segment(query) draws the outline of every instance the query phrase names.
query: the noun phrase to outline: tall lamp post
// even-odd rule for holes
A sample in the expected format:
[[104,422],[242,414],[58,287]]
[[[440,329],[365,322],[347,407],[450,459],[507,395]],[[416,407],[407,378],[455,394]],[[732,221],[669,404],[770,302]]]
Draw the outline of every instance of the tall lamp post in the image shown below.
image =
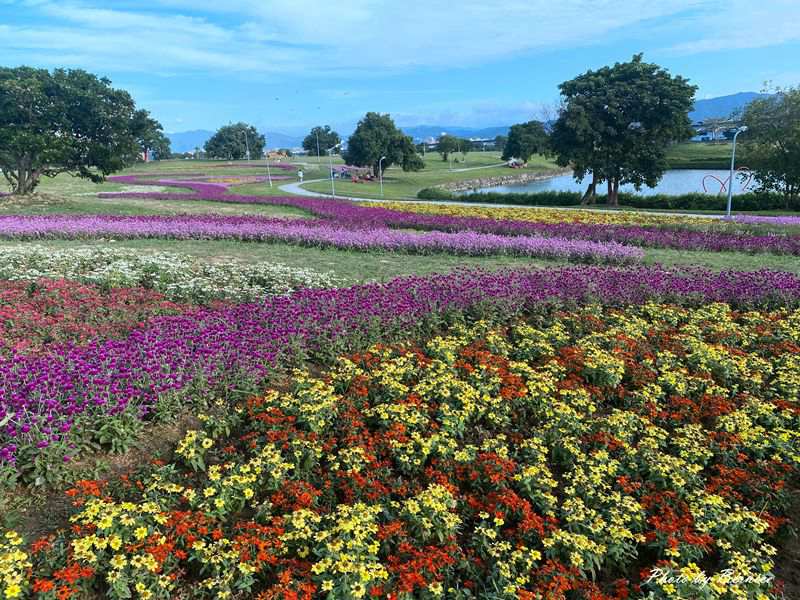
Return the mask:
[[329,163],[331,183],[332,196],[334,200],[336,199],[335,192],[335,188],[334,175],[332,161],[332,152],[342,144],[339,143],[328,149]]
[[246,157],[248,162],[250,162],[251,154],[250,156],[249,142],[246,129],[243,131],[246,144]]
[[382,156],[379,161],[379,172],[380,188],[380,192],[382,197],[384,196],[383,181],[383,175],[382,162],[387,158],[386,156]]
[[315,130],[316,142],[317,152],[317,156],[318,160],[317,161],[318,165],[320,164],[321,160],[319,139],[318,132],[319,131]]
[[735,158],[737,138],[739,134],[747,131],[747,126],[740,126],[734,134],[729,179],[728,190],[726,214],[726,218],[731,218],[732,202],[735,167]]
[[268,149],[265,149],[265,156],[267,175],[269,185],[272,189],[273,185],[271,175],[269,160],[269,153]]

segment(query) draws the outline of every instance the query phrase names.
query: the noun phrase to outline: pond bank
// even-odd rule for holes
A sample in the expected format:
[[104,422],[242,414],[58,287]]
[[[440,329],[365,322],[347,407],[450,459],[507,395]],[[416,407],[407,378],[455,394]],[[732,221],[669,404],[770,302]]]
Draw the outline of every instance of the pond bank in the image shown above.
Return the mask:
[[462,180],[438,185],[434,187],[453,192],[460,192],[507,185],[516,185],[539,181],[571,173],[571,169],[555,169],[547,171],[533,173],[529,172],[513,172],[508,175]]

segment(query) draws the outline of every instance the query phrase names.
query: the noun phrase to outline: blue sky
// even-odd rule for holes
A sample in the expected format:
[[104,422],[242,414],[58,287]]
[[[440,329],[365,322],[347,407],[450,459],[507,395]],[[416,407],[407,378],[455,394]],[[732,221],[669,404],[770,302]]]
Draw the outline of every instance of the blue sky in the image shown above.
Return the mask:
[[645,52],[645,58],[686,77],[700,87],[698,98],[760,90],[766,80],[782,86],[800,84],[800,0],[289,0],[157,0],[143,1],[0,0],[0,64],[77,67],[110,77],[116,86],[130,90],[139,105],[150,110],[169,132],[213,128],[233,120],[245,120],[267,130],[296,133],[320,122],[347,129],[367,110],[390,112],[401,125],[430,124],[476,126],[503,125],[536,117],[558,100],[557,84],[577,74]]

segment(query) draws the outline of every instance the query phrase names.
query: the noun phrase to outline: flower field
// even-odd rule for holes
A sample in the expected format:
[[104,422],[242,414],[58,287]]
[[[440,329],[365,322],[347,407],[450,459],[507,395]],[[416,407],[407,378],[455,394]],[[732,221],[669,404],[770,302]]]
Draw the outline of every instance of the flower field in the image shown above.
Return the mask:
[[107,292],[93,285],[80,285],[64,279],[34,279],[26,282],[0,281],[0,355],[38,353],[50,346],[86,342],[95,338],[119,338],[151,317],[184,313],[189,308],[169,301],[162,295],[146,289],[121,287]]
[[[352,598],[689,598],[708,576],[705,598],[768,598],[775,590],[772,572],[777,549],[770,543],[785,525],[789,502],[786,483],[797,474],[800,377],[800,311],[736,311],[722,302],[694,308],[648,303],[609,311],[595,305],[580,309],[544,311],[498,329],[485,322],[453,327],[435,337],[343,356],[324,374],[295,371],[285,386],[256,394],[239,407],[201,416],[204,428],[187,432],[171,459],[114,482],[81,481],[69,492],[75,505],[71,530],[35,541],[28,551],[13,531],[5,536],[5,595],[95,593],[111,598],[180,598],[193,588],[193,597]],[[650,576],[656,570],[684,578],[676,585]]]
[[[264,184],[263,173],[225,164],[213,171],[129,174],[112,179],[132,189],[99,194],[105,203],[120,198],[236,203],[235,214],[113,216],[86,212],[0,215],[0,598],[346,600],[381,598],[392,600],[778,600],[796,593],[788,551],[796,534],[800,472],[800,275],[776,270],[743,271],[654,265],[652,247],[708,254],[735,267],[736,254],[800,256],[797,217],[745,217],[730,221],[682,216],[405,203],[358,203],[313,197],[238,195],[233,186]],[[396,254],[418,274],[417,261],[450,266],[448,272],[373,280],[340,270],[344,260],[385,263]],[[250,204],[286,205],[308,212],[309,218],[271,218],[251,215]],[[525,257],[560,261],[546,268],[534,267]]]
[[[231,203],[283,205],[303,209],[333,224],[336,231],[369,229],[373,231],[389,228],[428,230],[475,235],[479,233],[505,236],[524,237],[528,236],[634,246],[720,252],[738,252],[800,255],[800,236],[793,227],[795,220],[742,220],[732,223],[711,219],[654,215],[570,211],[560,210],[512,209],[407,203],[403,202],[362,205],[347,201],[314,198],[242,195],[230,193],[225,185],[161,179],[152,181],[154,185],[193,189],[195,194],[154,192],[119,192],[99,194],[106,199],[125,197],[159,200],[184,200],[190,198]],[[416,240],[404,237],[402,242],[358,241],[371,247],[402,244],[412,248],[421,244]],[[0,221],[0,236],[21,235],[19,223]],[[759,226],[776,225],[781,231],[760,231]],[[509,242],[505,242],[491,251],[498,252],[507,251]],[[447,244],[450,251],[465,243],[453,241]],[[135,178],[128,178],[128,183],[142,182]],[[309,234],[295,234],[309,241]],[[383,238],[392,234],[382,231]],[[306,220],[304,227],[313,226]]]
[[0,217],[0,236],[13,240],[114,238],[119,239],[150,238],[173,239],[230,239],[244,241],[281,241],[303,245],[362,250],[388,250],[418,253],[446,252],[452,254],[476,255],[501,254],[568,259],[585,262],[625,263],[640,260],[643,255],[641,250],[614,242],[599,242],[540,236],[506,236],[465,230],[452,233],[435,231],[429,232],[395,231],[387,228],[343,227],[322,221],[275,219],[260,217],[185,216],[62,216]]
[[54,251],[44,246],[27,244],[4,247],[0,256],[0,280],[17,281],[35,281],[43,278],[72,280],[106,289],[124,287],[152,289],[161,293],[171,300],[200,303],[216,300],[255,301],[270,295],[282,295],[298,289],[334,287],[338,281],[332,274],[313,270],[292,268],[279,264],[244,265],[233,263],[204,263],[176,253],[159,252],[144,255],[133,254],[129,251],[93,247]]

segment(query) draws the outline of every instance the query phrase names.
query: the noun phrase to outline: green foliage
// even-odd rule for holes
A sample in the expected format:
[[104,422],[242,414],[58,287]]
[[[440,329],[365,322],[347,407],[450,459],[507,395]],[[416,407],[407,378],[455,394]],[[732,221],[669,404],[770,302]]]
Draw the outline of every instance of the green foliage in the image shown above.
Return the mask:
[[458,198],[451,192],[445,189],[437,187],[433,187],[429,188],[425,188],[419,191],[416,198],[427,200],[454,200]]
[[162,125],[156,120],[151,117],[148,111],[144,110],[138,110],[133,114],[132,124],[133,130],[142,153],[160,160],[169,158],[171,154],[170,140],[164,134]]
[[341,139],[338,133],[332,129],[328,124],[323,127],[319,126],[314,127],[308,135],[304,139],[302,143],[303,149],[307,151],[309,155],[314,156],[325,155],[328,149],[332,148],[341,143]]
[[494,139],[495,149],[503,153],[506,144],[508,140],[508,136],[498,135]]
[[378,174],[381,157],[386,157],[382,164],[384,170],[395,163],[401,165],[404,171],[415,171],[420,170],[424,167],[424,163],[417,153],[411,137],[405,135],[396,126],[390,115],[370,112],[359,122],[355,131],[348,140],[348,149],[344,156],[345,162],[352,165],[372,168],[374,172]]
[[533,154],[544,154],[548,147],[548,136],[543,124],[538,121],[531,121],[526,123],[514,125],[510,128],[509,134],[503,148],[502,160],[509,160],[516,157],[526,163]]
[[[442,188],[427,188],[420,191],[416,197],[425,200],[445,200],[491,204],[503,204],[523,206],[577,206],[581,204],[582,196],[579,192],[553,191],[526,193],[481,192],[461,195],[456,195]],[[679,195],[670,195],[662,194],[646,196],[634,194],[620,193],[618,203],[622,206],[645,209],[666,210],[726,210],[726,200],[725,196],[712,196],[707,194],[695,193]],[[783,195],[771,193],[750,193],[734,196],[734,209],[742,211],[780,210],[786,208]],[[607,205],[608,196],[602,195],[597,197],[597,204]],[[800,210],[800,200],[789,205],[789,209]]]
[[442,161],[447,161],[450,155],[456,153],[461,153],[464,157],[472,148],[472,142],[467,139],[454,136],[448,134],[444,134],[439,139],[437,143],[437,150],[442,157]]
[[203,146],[208,157],[227,160],[239,160],[247,158],[249,148],[249,158],[257,159],[262,156],[266,142],[265,137],[257,131],[254,126],[241,122],[221,127]]
[[800,199],[800,87],[778,91],[774,96],[755,100],[745,109],[743,120],[749,131],[742,135],[744,143],[743,162],[754,171],[754,177],[760,186],[760,190],[783,194],[788,205]]
[[85,71],[57,69],[53,71],[28,67],[0,68],[0,168],[15,194],[28,194],[34,191],[43,176],[52,177],[65,172],[100,183],[107,174],[121,169],[134,161],[139,153],[137,118],[134,102],[128,92],[112,88],[109,79],[101,79]]
[[560,85],[564,105],[552,131],[550,142],[559,165],[573,167],[575,179],[582,180],[590,171],[595,176],[588,192],[594,196],[594,185],[606,181],[612,206],[617,204],[620,184],[632,184],[638,189],[644,185],[655,186],[667,168],[665,153],[668,143],[688,139],[692,133],[688,113],[692,107],[696,87],[680,76],[672,76],[664,69],[655,64],[643,62],[641,53],[628,62],[588,72]]

